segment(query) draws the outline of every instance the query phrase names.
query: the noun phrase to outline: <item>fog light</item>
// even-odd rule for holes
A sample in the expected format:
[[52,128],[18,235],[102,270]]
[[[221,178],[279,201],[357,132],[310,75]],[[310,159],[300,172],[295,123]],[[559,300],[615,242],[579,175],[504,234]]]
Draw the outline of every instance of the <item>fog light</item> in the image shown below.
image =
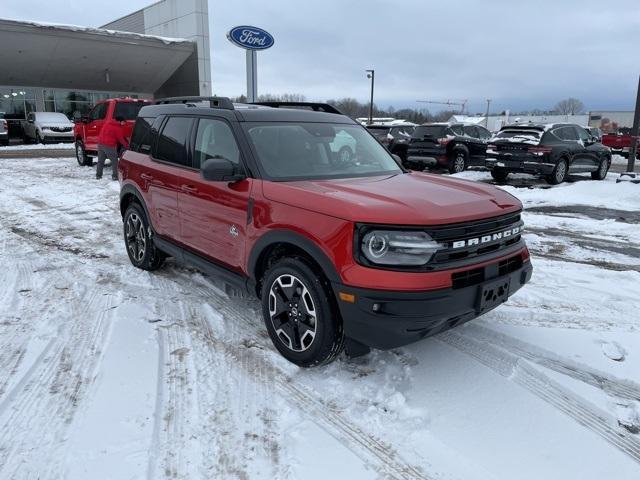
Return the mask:
[[381,309],[381,304],[377,303],[373,304],[372,310],[375,312],[379,312]]

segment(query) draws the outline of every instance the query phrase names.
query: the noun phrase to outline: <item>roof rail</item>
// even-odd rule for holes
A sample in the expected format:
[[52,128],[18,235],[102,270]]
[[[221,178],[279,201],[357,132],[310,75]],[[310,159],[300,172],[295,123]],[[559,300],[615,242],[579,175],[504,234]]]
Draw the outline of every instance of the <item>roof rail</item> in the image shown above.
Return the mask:
[[215,96],[211,97],[201,96],[185,96],[181,97],[170,97],[156,100],[155,104],[177,104],[181,103],[183,104],[208,101],[211,108],[216,108],[230,110],[235,110],[234,105],[228,97],[219,97]]
[[273,101],[266,101],[264,102],[253,102],[252,105],[260,105],[274,108],[301,107],[305,107],[317,112],[321,112],[334,114],[338,114],[342,115],[342,112],[335,107],[329,104],[324,103],[306,102],[295,102]]

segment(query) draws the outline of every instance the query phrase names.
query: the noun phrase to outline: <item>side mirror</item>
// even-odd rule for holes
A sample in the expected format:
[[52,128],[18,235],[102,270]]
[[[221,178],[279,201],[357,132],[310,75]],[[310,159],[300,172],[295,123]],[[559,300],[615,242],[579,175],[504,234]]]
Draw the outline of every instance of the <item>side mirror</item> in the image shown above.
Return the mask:
[[201,168],[201,174],[202,178],[208,181],[221,182],[237,182],[247,178],[244,174],[239,172],[235,165],[229,160],[223,157],[217,156],[205,161]]

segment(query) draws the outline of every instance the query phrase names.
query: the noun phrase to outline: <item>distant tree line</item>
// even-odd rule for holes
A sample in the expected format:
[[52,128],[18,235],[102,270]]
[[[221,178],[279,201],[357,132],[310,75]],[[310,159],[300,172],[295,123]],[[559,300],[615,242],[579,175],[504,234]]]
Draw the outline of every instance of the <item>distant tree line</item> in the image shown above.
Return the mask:
[[[373,117],[390,117],[407,120],[418,124],[432,122],[445,122],[453,115],[461,113],[455,110],[443,110],[433,113],[424,108],[418,109],[404,108],[396,110],[393,106],[381,108],[374,103],[373,112]],[[578,99],[572,98],[559,101],[551,110],[532,109],[527,111],[510,112],[511,115],[577,115],[585,112],[585,105]],[[325,102],[334,106],[346,115],[352,118],[367,118],[369,114],[369,103],[362,103],[354,98],[347,97],[339,99],[330,99]],[[306,96],[302,94],[292,93],[284,94],[263,94],[258,97],[258,101],[303,102],[307,101]],[[247,99],[246,95],[241,95],[231,100],[243,104]],[[500,113],[505,116],[506,111]],[[484,112],[477,115],[484,116]]]

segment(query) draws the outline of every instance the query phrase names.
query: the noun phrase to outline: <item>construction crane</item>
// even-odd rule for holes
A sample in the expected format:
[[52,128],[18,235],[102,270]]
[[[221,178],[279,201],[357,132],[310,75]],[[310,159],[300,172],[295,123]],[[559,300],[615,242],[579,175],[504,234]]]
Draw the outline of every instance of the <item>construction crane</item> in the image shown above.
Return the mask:
[[419,103],[435,104],[451,106],[460,106],[460,114],[464,114],[468,101],[466,98],[465,100],[453,101],[450,100],[444,101],[418,100],[416,101]]

